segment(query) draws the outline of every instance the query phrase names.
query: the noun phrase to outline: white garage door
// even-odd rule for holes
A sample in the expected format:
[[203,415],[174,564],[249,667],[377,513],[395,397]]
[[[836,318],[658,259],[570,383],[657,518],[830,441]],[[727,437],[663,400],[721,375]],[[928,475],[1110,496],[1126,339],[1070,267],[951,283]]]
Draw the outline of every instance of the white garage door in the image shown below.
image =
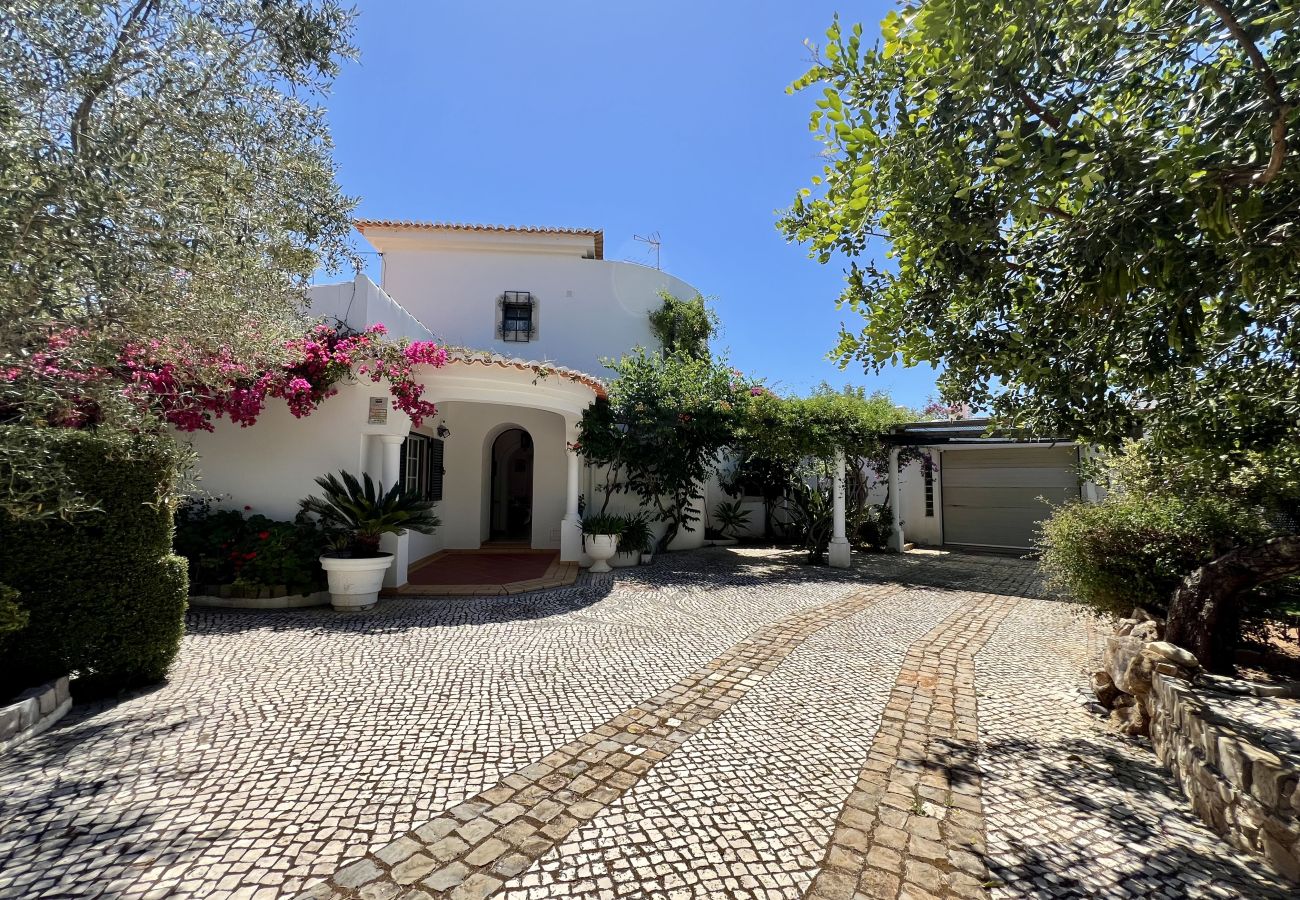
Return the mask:
[[941,476],[944,544],[1029,550],[1033,546],[1037,523],[1049,516],[1050,508],[1044,500],[1057,504],[1080,497],[1080,487],[1077,475],[1077,451],[1074,447],[1040,448],[1019,447],[1006,449],[946,450],[942,453]]

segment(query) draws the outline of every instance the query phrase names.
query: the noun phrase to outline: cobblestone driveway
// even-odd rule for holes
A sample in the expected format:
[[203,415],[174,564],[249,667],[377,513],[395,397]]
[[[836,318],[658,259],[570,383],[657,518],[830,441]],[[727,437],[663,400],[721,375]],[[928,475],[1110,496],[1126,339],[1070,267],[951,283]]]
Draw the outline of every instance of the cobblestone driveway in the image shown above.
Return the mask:
[[1197,824],[1146,749],[1109,734],[1085,709],[1084,678],[1101,633],[1071,606],[1039,599],[1033,567],[1017,560],[935,554],[864,558],[851,573],[801,567],[791,554],[702,550],[546,594],[493,598],[389,600],[371,615],[338,616],[327,610],[193,613],[181,657],[168,685],[110,706],[77,706],[60,726],[0,759],[0,897],[410,898],[495,896],[513,898],[1285,896],[1280,883]]

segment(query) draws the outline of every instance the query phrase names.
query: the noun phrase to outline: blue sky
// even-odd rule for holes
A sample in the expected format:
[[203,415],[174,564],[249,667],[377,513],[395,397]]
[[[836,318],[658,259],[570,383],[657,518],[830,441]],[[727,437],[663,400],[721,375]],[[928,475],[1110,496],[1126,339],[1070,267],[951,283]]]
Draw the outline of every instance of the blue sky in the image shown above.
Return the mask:
[[[813,95],[787,95],[783,88],[807,69],[806,37],[820,43],[837,7],[819,2],[688,3],[684,2],[418,2],[414,0],[360,0],[357,41],[363,58],[345,69],[328,101],[343,189],[361,198],[359,214],[370,217],[603,228],[607,258],[654,262],[635,234],[660,233],[663,267],[713,297],[724,328],[719,344],[738,368],[765,377],[775,388],[804,392],[823,380],[887,389],[898,402],[919,407],[934,390],[934,371],[927,366],[868,375],[856,366],[843,372],[824,358],[848,313],[834,309],[843,279],[841,264],[820,265],[776,232],[775,216],[819,170],[818,146],[806,128]],[[874,32],[889,4],[869,1],[843,10],[844,18]]]

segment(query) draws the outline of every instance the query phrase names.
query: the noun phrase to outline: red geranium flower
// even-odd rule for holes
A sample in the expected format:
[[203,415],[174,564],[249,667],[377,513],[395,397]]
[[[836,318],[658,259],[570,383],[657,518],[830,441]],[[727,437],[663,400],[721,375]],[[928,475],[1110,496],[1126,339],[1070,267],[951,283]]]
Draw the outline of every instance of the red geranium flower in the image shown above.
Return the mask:
[[270,536],[270,531],[263,531],[259,532],[258,536],[259,540],[266,541]]

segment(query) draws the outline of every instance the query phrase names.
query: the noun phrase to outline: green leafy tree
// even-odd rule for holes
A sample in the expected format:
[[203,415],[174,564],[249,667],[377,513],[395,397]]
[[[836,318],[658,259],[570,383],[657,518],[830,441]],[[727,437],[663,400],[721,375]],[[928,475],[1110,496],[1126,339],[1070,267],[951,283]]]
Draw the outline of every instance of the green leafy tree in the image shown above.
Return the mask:
[[[92,372],[125,344],[158,342],[155,355],[226,362],[276,361],[287,338],[302,335],[304,289],[313,271],[347,262],[351,201],[339,191],[321,97],[345,59],[351,57],[352,13],[330,0],[10,0],[0,5],[0,264],[0,374],[41,349],[53,336],[72,345],[60,354]],[[0,379],[0,406],[6,419],[43,426],[71,376],[78,394],[98,404],[107,427],[140,428],[140,412],[111,380],[84,380],[65,371],[47,378]],[[24,453],[15,447],[0,455],[21,470]]]
[[709,358],[710,353],[709,341],[717,332],[718,318],[703,296],[698,294],[690,299],[679,298],[667,291],[661,291],[662,306],[650,313],[649,318],[652,330],[666,354],[681,352],[697,359]]
[[632,493],[667,527],[659,542],[659,549],[664,551],[680,531],[693,531],[700,518],[696,508],[702,499],[705,482],[716,470],[720,452],[731,443],[739,409],[749,389],[734,370],[707,356],[699,358],[684,352],[650,354],[641,350],[613,365],[616,374],[607,399],[590,406],[579,423],[579,445],[588,463],[604,467],[607,475],[601,512],[605,511],[611,494]]
[[[1066,0],[1060,3],[928,0],[904,3],[881,23],[882,40],[868,47],[858,26],[833,25],[818,61],[793,89],[822,89],[810,124],[827,146],[827,166],[782,219],[784,232],[825,262],[840,254],[850,261],[843,301],[867,319],[861,332],[840,334],[840,360],[879,367],[893,361],[943,363],[943,396],[989,409],[1003,421],[1043,434],[1070,434],[1111,447],[1141,429],[1158,451],[1206,461],[1229,479],[1249,454],[1262,454],[1285,474],[1300,470],[1300,7],[1257,0]],[[1170,635],[1210,659],[1221,606],[1251,584],[1300,569],[1300,539],[1283,537],[1256,548],[1242,547],[1196,572],[1171,605]],[[869,258],[873,238],[888,241],[886,259]]]
[[[792,521],[809,554],[809,562],[822,562],[831,534],[833,467],[837,449],[844,451],[849,472],[868,470],[881,474],[887,469],[889,449],[883,438],[891,427],[913,418],[909,411],[894,404],[887,394],[848,386],[838,391],[824,383],[807,397],[784,397],[764,390],[750,396],[731,448],[737,462],[723,486],[735,494],[745,488],[758,491],[764,501],[764,534],[773,536],[776,510],[783,510]],[[857,532],[856,525],[880,521],[883,510],[871,510],[864,494],[847,511],[851,532]]]

